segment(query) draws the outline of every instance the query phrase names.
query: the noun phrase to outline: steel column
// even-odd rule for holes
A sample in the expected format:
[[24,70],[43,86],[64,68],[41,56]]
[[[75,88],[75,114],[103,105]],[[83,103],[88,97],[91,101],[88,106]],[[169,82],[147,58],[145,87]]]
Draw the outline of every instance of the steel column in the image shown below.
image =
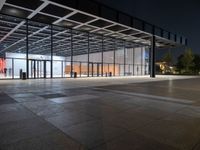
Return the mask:
[[53,78],[53,27],[51,24],[51,59],[50,64],[51,62],[50,68],[51,66],[50,73],[50,78]]
[[133,77],[135,74],[135,62],[134,64],[135,58],[135,49],[133,47],[133,63],[132,61],[133,65]]
[[26,20],[26,70],[27,80],[29,77],[29,62],[28,58],[29,50],[29,38],[28,35],[29,37],[28,27],[29,29],[28,24],[28,20]]
[[87,67],[87,77],[89,77],[89,64],[90,58],[89,60],[90,48],[90,41],[89,43],[90,38],[89,40],[90,34],[88,32],[88,54]]
[[104,37],[102,35],[102,54],[101,58],[102,58],[101,62],[102,66],[101,71],[101,76],[103,76],[103,52],[104,48],[103,41],[104,43],[103,39]]
[[14,58],[12,58],[12,79],[14,79]]
[[125,40],[123,44],[124,48],[124,77],[126,74],[126,53],[125,42]]
[[114,54],[113,58],[113,62],[114,66],[113,64],[113,69],[114,73],[113,71],[113,76],[115,76],[115,58],[116,46],[117,48],[116,44],[116,40],[114,38],[114,52],[113,56]]
[[71,29],[71,41],[70,39],[71,45],[71,65],[70,76],[72,79],[73,75],[72,77],[73,67],[73,33]]
[[155,35],[153,35],[151,41],[150,56],[150,76],[151,78],[155,78],[155,45],[156,47],[155,42]]

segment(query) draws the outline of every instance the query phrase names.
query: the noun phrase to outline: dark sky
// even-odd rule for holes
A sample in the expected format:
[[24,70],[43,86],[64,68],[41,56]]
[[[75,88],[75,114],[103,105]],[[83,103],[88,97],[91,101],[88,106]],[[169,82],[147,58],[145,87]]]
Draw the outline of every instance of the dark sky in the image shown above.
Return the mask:
[[[200,42],[200,0],[186,0],[188,1],[182,0],[96,0],[109,6],[116,9],[129,14],[135,16],[144,20],[151,23],[166,29],[172,32],[180,34],[188,38],[188,46],[192,48],[194,52],[200,54],[200,50],[199,46]],[[185,50],[182,49],[184,48],[178,48],[175,53],[174,51],[176,50],[172,50],[175,56],[176,57]],[[163,55],[166,51],[162,50],[164,51],[159,52],[159,56]]]

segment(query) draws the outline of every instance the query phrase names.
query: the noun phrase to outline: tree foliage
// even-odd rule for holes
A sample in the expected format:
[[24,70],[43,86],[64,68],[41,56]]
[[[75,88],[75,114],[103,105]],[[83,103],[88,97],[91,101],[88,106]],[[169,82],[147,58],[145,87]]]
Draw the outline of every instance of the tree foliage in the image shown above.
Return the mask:
[[193,61],[194,59],[194,55],[191,49],[186,49],[184,53],[183,58],[181,60],[186,72],[190,72],[191,69],[194,65]]
[[183,62],[182,64],[183,54],[181,54],[178,58],[176,68],[177,66],[177,69],[181,75],[183,68],[184,70]]
[[194,62],[193,70],[195,74],[199,74],[200,70],[200,55],[196,54],[194,55],[193,64]]
[[167,65],[172,65],[172,59],[173,61],[172,55],[170,51],[168,51],[163,57],[162,61],[166,62]]
[[181,74],[182,73],[187,73],[191,74],[193,72],[194,64],[195,66],[194,59],[195,58],[193,53],[191,49],[186,49],[183,55],[180,55],[178,58],[177,67]]

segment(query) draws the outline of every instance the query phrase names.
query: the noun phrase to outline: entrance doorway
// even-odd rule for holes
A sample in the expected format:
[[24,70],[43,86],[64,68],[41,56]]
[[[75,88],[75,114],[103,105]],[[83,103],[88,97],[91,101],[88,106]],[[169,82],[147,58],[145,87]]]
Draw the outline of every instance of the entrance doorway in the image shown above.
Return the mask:
[[32,59],[30,60],[29,61],[29,78],[45,78],[50,77],[50,60],[36,60]]
[[91,62],[89,62],[89,76],[93,77],[97,77],[101,75],[101,65],[102,67],[101,63]]

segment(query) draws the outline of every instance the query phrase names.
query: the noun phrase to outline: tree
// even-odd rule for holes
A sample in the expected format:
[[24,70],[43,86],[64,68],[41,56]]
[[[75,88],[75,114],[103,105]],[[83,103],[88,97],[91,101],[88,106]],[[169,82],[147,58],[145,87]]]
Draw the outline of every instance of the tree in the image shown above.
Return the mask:
[[182,60],[184,56],[182,53],[177,59],[177,63],[176,67],[179,73],[180,74],[181,74],[183,69],[184,69],[184,64],[183,66]]
[[195,74],[199,74],[200,70],[200,55],[195,54],[194,56],[193,63],[194,63],[193,70]]
[[191,49],[186,49],[184,53],[185,54],[180,55],[178,58],[177,67],[177,71],[178,69],[179,73],[192,73],[192,71],[194,68],[194,55]]
[[169,66],[172,65],[172,59],[173,61],[172,55],[170,51],[168,51],[163,57],[162,61],[167,62],[165,63]]
[[192,68],[194,65],[193,61],[194,59],[194,55],[191,49],[186,49],[183,56],[181,60],[182,62],[182,64],[185,70],[185,72],[190,73]]

